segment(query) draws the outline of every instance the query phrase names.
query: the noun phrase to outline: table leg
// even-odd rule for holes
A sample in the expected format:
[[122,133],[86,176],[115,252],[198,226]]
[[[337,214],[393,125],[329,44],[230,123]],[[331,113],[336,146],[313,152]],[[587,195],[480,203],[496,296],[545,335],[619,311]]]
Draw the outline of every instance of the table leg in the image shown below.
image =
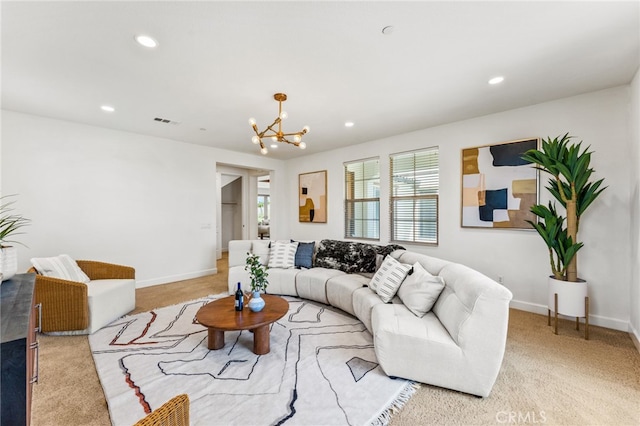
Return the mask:
[[220,349],[224,347],[224,331],[216,330],[212,328],[208,328],[208,342],[207,346],[209,350],[215,350]]
[[254,335],[254,339],[253,352],[258,355],[262,355],[266,354],[270,352],[270,329],[269,325],[265,325],[260,327],[253,329]]

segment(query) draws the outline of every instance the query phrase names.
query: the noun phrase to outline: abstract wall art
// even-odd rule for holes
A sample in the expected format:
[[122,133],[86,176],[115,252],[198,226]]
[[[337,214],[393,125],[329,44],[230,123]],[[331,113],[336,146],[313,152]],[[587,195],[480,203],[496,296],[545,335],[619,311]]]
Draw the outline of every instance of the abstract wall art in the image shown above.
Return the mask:
[[299,174],[299,222],[323,223],[327,223],[327,170],[321,171]]
[[513,229],[533,229],[526,220],[536,221],[536,217],[530,211],[531,206],[538,202],[538,173],[531,163],[524,161],[520,156],[529,149],[538,149],[539,139],[532,138],[484,146],[462,149],[462,202],[461,227],[471,227]]

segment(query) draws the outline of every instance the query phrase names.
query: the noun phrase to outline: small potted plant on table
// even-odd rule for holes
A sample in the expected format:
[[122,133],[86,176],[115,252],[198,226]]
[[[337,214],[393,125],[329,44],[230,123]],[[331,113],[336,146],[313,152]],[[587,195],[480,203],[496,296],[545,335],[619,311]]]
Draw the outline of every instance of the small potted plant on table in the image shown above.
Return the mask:
[[265,292],[268,285],[266,266],[262,264],[259,255],[247,253],[245,270],[249,272],[251,283],[250,285],[252,293],[252,297],[248,304],[249,309],[254,312],[259,312],[265,307],[265,301],[261,297],[261,292]]

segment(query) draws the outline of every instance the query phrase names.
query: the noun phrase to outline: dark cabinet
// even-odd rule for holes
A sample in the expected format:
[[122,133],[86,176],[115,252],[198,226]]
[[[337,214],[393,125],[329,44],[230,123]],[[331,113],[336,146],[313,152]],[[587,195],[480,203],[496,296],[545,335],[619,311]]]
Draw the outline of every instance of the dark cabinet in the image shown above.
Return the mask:
[[37,382],[38,368],[38,354],[37,329],[40,321],[35,319],[39,314],[39,307],[34,306],[35,274],[18,274],[11,279],[3,282],[0,287],[0,334],[1,340],[0,355],[1,365],[0,388],[0,422],[1,426],[10,425],[29,425],[31,408],[31,390],[33,383]]

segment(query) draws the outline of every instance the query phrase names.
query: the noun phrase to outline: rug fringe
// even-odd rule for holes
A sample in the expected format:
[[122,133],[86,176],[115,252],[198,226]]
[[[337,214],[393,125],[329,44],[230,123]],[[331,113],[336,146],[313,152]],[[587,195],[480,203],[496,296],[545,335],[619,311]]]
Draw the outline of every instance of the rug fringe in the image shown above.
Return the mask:
[[392,416],[401,410],[406,403],[420,387],[420,383],[411,381],[399,392],[397,397],[374,419],[370,423],[371,426],[388,426]]

